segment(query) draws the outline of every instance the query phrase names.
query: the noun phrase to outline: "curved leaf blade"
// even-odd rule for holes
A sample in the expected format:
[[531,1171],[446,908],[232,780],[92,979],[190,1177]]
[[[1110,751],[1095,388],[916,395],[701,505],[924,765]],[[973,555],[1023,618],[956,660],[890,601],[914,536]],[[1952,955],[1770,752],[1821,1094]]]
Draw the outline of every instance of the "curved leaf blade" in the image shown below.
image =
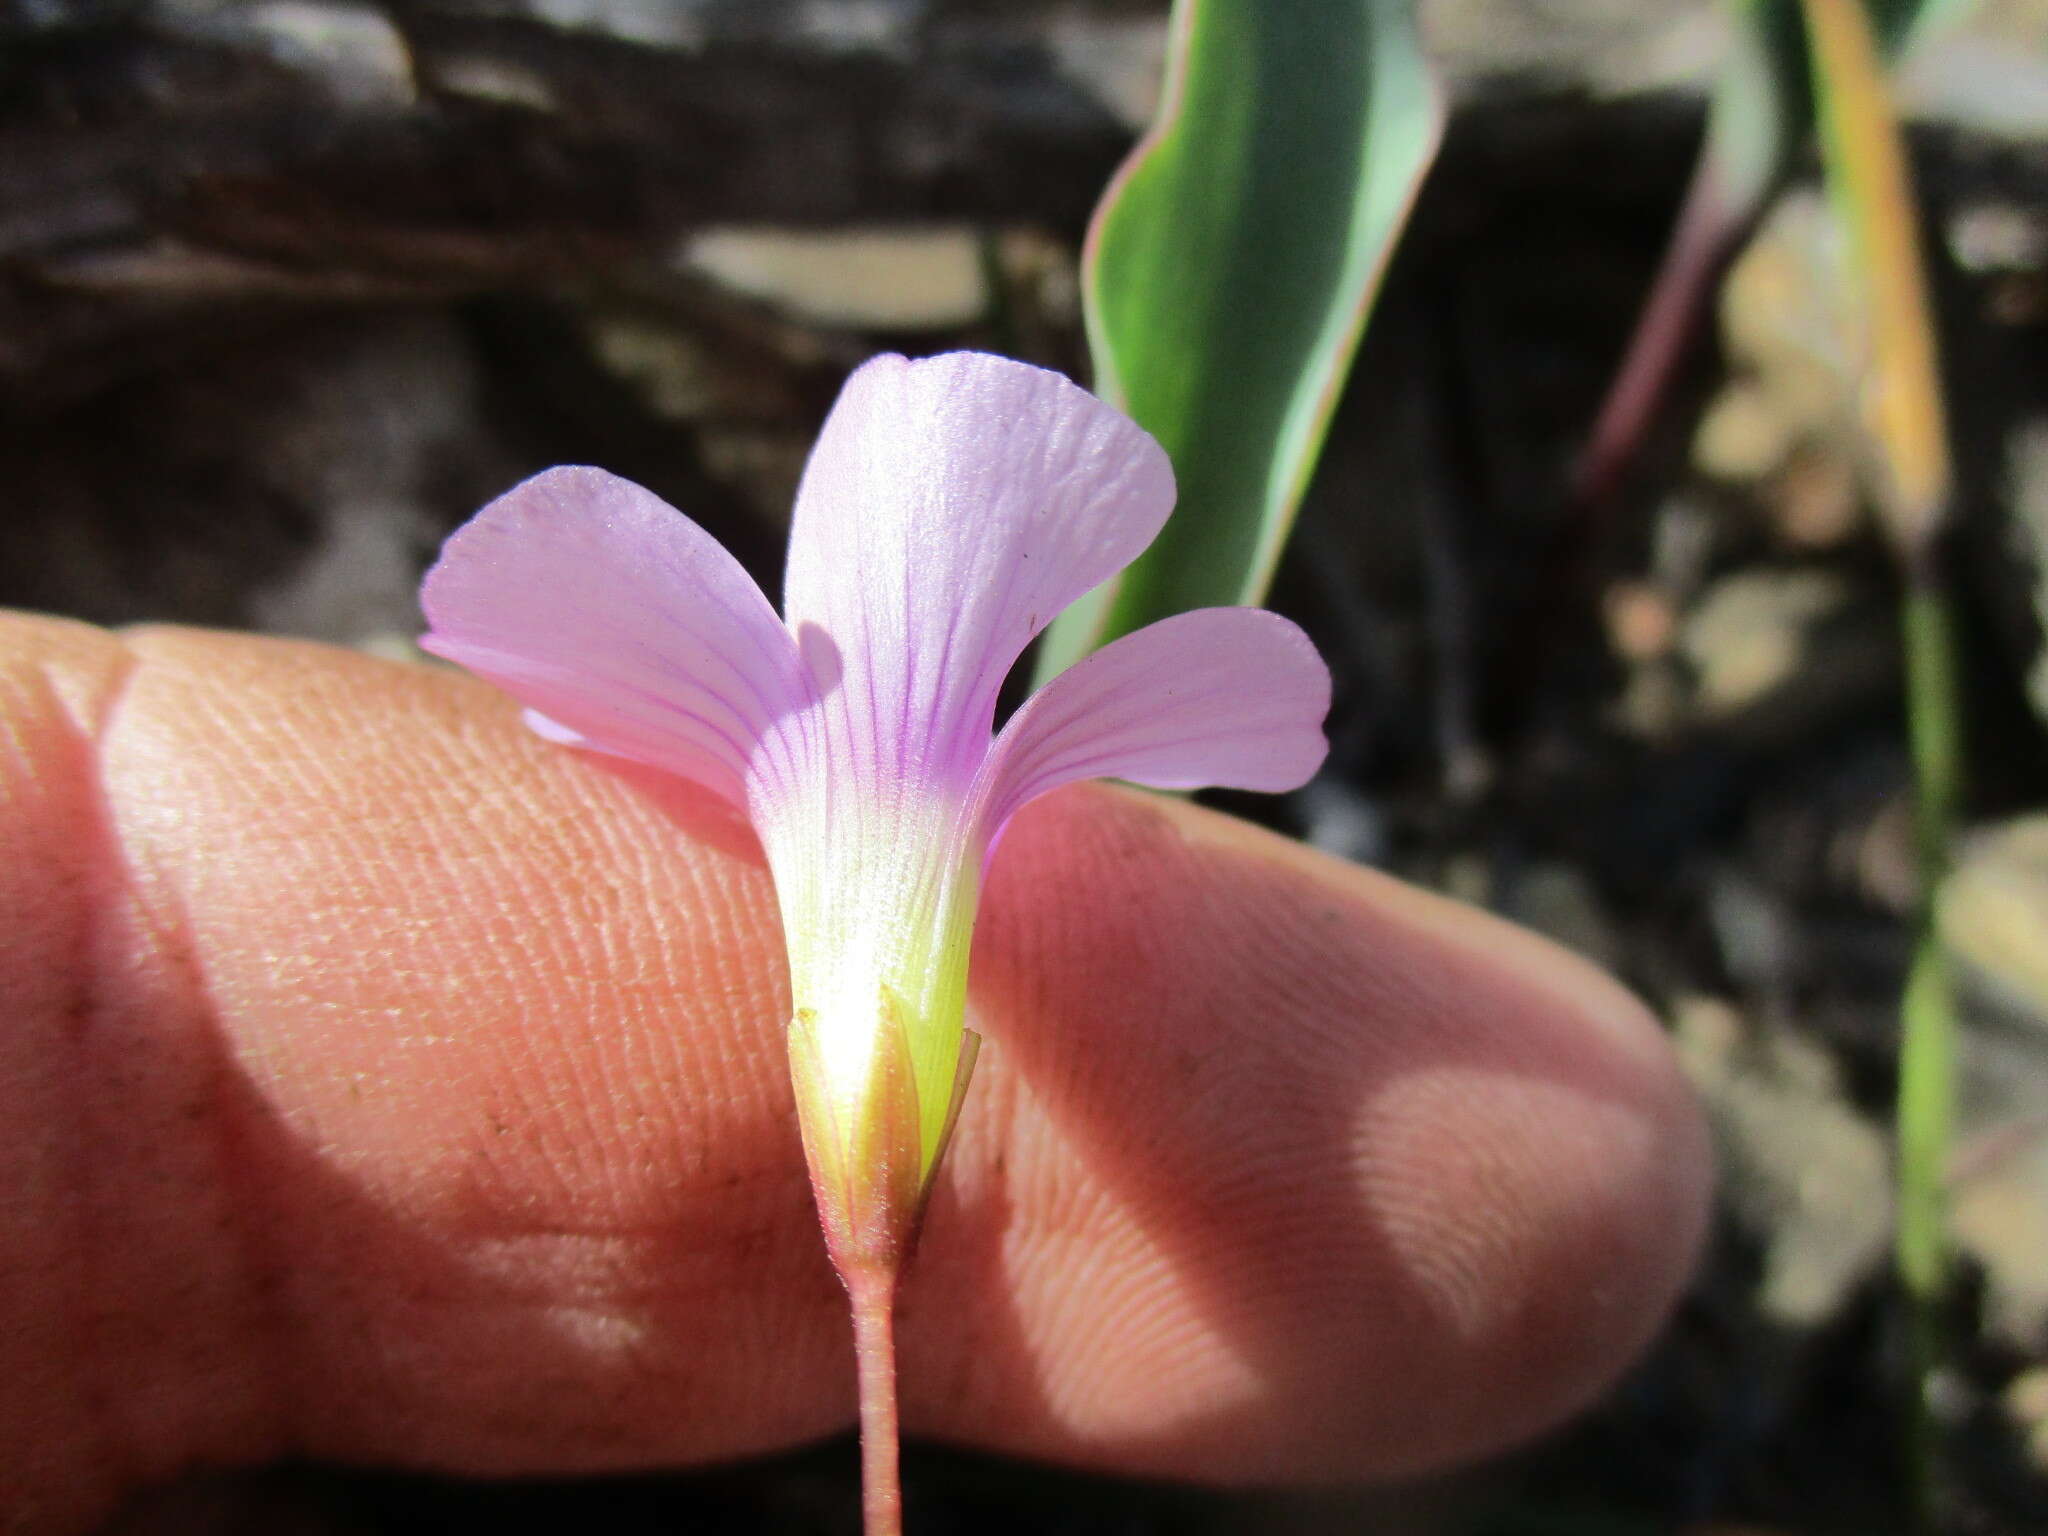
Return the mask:
[[1418,46],[1408,0],[1176,0],[1160,115],[1104,192],[1084,254],[1084,302],[1098,391],[1158,438],[1175,464],[1180,503],[1161,540],[1115,584],[1076,606],[1048,635],[1038,666],[1041,679],[1116,636],[1190,607],[1260,602],[1272,578],[1387,261],[1442,132],[1442,100]]

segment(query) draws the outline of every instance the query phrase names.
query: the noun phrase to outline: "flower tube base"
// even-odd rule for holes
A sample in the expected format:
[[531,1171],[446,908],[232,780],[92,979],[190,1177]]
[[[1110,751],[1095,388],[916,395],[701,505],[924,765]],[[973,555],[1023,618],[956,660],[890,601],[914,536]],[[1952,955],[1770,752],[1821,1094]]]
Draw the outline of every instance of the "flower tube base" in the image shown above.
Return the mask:
[[815,1197],[830,1256],[848,1291],[855,1338],[862,1453],[865,1536],[900,1536],[902,1527],[896,1369],[893,1329],[895,1298],[902,1269],[914,1247],[933,1180],[960,1111],[981,1040],[974,1031],[964,1031],[943,1131],[930,1165],[920,1166],[920,1116],[902,1008],[884,987],[877,1047],[865,1089],[851,1105],[831,1092],[820,1047],[816,1014],[806,1008],[795,1013],[788,1030],[792,1079]]

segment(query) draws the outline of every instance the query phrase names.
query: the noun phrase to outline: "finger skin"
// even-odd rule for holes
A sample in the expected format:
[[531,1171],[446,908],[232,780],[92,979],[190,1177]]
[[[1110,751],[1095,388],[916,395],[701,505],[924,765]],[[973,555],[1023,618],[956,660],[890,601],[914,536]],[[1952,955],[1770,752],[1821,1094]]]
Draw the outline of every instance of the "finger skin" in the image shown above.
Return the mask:
[[[0,1444],[0,1508],[17,1531],[77,1530],[128,1490],[186,1468],[286,1454],[497,1473],[638,1467],[738,1456],[839,1429],[852,1419],[851,1345],[808,1200],[781,1051],[786,990],[770,884],[745,822],[689,787],[595,763],[524,734],[510,702],[464,677],[298,644],[175,630],[116,637],[56,621],[0,616]],[[994,863],[973,962],[973,1021],[987,1042],[902,1305],[907,1430],[1129,1472],[1229,1481],[1355,1478],[1414,1472],[1516,1442],[1586,1401],[1643,1345],[1681,1284],[1701,1235],[1709,1166],[1699,1117],[1651,1020],[1597,971],[1508,926],[1201,810],[1131,792],[1084,786],[1026,810]]]

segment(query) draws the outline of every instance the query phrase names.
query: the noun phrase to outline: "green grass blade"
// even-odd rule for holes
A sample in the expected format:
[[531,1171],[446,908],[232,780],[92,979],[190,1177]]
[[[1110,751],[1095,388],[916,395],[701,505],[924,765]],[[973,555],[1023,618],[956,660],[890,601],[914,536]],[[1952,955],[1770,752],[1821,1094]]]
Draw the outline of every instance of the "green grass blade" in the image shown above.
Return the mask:
[[1098,393],[1130,413],[1167,448],[1179,483],[1179,506],[1160,541],[1116,583],[1073,609],[1049,634],[1038,664],[1042,679],[1115,636],[1189,607],[1261,601],[1274,573],[1384,268],[1442,131],[1442,101],[1417,45],[1409,0],[1177,0],[1159,118],[1104,193],[1084,253],[1084,301]]

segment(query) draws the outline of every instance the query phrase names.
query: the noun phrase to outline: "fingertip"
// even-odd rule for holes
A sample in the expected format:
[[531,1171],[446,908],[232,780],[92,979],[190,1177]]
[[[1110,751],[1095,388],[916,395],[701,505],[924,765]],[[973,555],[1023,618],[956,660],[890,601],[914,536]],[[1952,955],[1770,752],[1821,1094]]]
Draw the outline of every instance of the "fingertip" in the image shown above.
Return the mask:
[[1663,1323],[1696,1264],[1710,1208],[1714,1164],[1704,1114],[1657,1018],[1608,972],[1544,937],[1474,907],[1338,860],[1234,820],[1197,813],[1182,834],[1233,858],[1285,870],[1298,881],[1303,911],[1339,902],[1344,914],[1311,961],[1335,1009],[1350,999],[1361,1031],[1352,1046],[1372,1084],[1357,1102],[1352,1148],[1363,1221],[1391,1260],[1389,1312],[1417,1353],[1391,1380],[1429,1385],[1396,1397],[1399,1433],[1388,1435],[1383,1415],[1332,1410],[1320,1421],[1335,1430],[1348,1423],[1378,1450],[1364,1459],[1374,1473],[1413,1474],[1507,1449],[1584,1408],[1635,1360]]
[[991,885],[976,969],[988,1094],[974,1107],[1008,1140],[1027,1127],[1031,1149],[998,1178],[967,1122],[954,1222],[1001,1224],[958,1245],[1006,1247],[1008,1266],[979,1289],[1009,1295],[1007,1314],[981,1323],[982,1376],[1034,1383],[1025,1400],[978,1409],[1022,1450],[1212,1480],[1360,1477],[1413,1473],[1502,1448],[1556,1421],[1613,1379],[1656,1327],[1688,1272],[1703,1223],[1708,1166],[1699,1114],[1653,1019],[1595,968],[1495,919],[1188,806],[1120,790],[1085,789],[1058,796],[1015,826]]

